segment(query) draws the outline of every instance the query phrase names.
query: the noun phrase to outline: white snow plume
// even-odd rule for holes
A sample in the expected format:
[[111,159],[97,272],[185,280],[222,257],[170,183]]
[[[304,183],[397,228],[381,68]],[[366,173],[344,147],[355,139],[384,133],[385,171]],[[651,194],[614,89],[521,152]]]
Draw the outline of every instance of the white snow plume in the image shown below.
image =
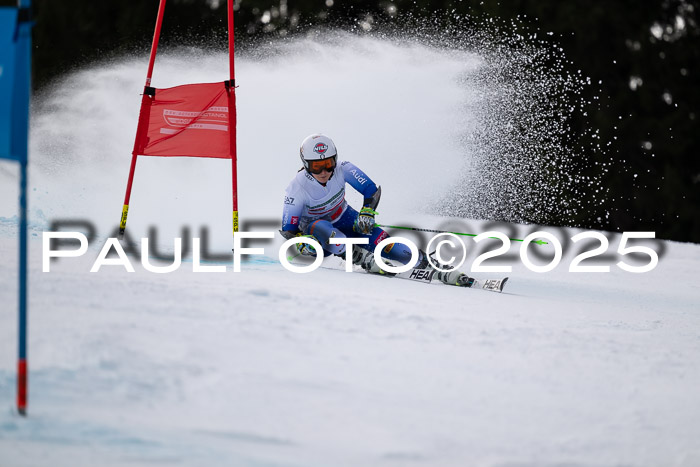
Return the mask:
[[[574,71],[562,48],[553,40],[542,40],[544,33],[538,30],[527,30],[522,24],[491,19],[485,24],[451,26],[429,40],[449,50],[474,50],[480,58],[480,67],[457,77],[463,93],[463,109],[470,121],[457,136],[460,151],[468,166],[460,171],[460,180],[435,208],[439,213],[445,215],[510,222],[571,225],[581,221],[580,212],[600,212],[606,194],[601,181],[603,167],[590,159],[596,142],[593,128],[587,126],[587,110],[591,103],[584,101],[582,91],[591,84],[589,79]],[[570,126],[573,120],[584,123],[584,128]]]

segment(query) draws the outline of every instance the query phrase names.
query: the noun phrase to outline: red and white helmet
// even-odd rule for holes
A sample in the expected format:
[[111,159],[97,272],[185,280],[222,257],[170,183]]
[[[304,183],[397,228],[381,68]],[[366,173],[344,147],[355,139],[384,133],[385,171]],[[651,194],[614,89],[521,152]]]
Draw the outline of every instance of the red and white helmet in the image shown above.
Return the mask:
[[312,134],[304,139],[300,148],[300,157],[306,170],[310,170],[310,161],[317,161],[331,159],[334,167],[337,160],[337,150],[333,141],[328,137],[322,134]]

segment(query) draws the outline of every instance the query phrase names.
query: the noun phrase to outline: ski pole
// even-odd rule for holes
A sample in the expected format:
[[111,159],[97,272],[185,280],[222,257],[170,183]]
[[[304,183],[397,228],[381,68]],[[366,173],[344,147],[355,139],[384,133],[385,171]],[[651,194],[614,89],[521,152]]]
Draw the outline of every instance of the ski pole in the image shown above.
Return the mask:
[[[459,232],[455,232],[440,230],[427,229],[410,227],[375,224],[376,226],[384,228],[389,228],[406,230],[423,232],[440,233],[448,233],[457,235],[476,237],[478,234],[463,233]],[[544,245],[549,243],[539,239],[537,240],[533,240],[529,243],[534,243],[540,245]],[[514,241],[524,241],[521,239],[509,238],[509,240]],[[491,238],[497,238],[495,237],[488,237]]]

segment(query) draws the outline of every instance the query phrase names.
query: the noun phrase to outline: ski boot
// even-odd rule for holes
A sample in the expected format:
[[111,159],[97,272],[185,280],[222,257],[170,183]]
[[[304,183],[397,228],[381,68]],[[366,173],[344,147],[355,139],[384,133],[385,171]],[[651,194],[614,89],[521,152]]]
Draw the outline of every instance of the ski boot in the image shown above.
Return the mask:
[[[472,287],[475,281],[476,280],[459,271],[454,267],[443,263],[437,259],[436,251],[434,251],[428,255],[423,254],[423,260],[419,264],[425,263],[425,267],[430,267],[436,270],[435,278],[448,285],[452,285],[462,287]],[[436,269],[433,265],[437,266],[441,269]],[[427,261],[429,257],[431,261]]]
[[474,285],[475,279],[455,269],[445,272],[437,271],[436,276],[439,280],[448,285],[452,285],[462,287],[471,287]]
[[[374,259],[374,254],[371,252],[362,248],[353,248],[352,263],[359,266],[367,272],[370,273],[391,276],[395,276],[396,274],[381,269]],[[346,254],[347,254],[347,250],[338,256],[342,257],[347,262]],[[385,259],[384,262],[388,265],[392,266],[394,265]]]

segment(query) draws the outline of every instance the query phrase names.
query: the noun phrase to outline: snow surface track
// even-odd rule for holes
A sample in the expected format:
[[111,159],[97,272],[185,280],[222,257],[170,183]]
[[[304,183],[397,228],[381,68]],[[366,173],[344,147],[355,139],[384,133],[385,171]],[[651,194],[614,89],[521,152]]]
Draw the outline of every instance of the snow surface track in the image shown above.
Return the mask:
[[[266,255],[244,263],[242,273],[192,273],[190,261],[170,275],[149,274],[135,261],[135,274],[114,266],[88,272],[103,242],[119,218],[145,63],[142,58],[81,71],[39,100],[32,128],[29,357],[30,365],[29,418],[19,418],[14,411],[16,340],[16,170],[10,163],[0,163],[0,402],[0,466],[48,465],[327,466],[700,466],[700,339],[699,288],[700,246],[660,241],[661,260],[654,271],[638,275],[619,270],[610,259],[611,273],[568,273],[573,248],[553,272],[538,274],[527,270],[517,258],[518,243],[511,248],[513,271],[505,292],[500,294],[324,269],[305,275],[286,272],[275,258],[279,239],[266,245]],[[307,133],[325,131],[337,140],[342,155],[368,171],[383,188],[380,222],[438,228],[467,223],[474,233],[488,228],[482,223],[416,214],[450,184],[421,182],[445,176],[443,167],[461,163],[458,149],[435,145],[469,122],[455,102],[469,102],[469,89],[455,85],[454,77],[478,66],[477,58],[362,39],[341,49],[307,43],[294,54],[266,61],[242,60],[239,67],[241,219],[277,220],[284,188],[299,166],[295,148]],[[209,227],[215,252],[230,249],[230,200],[227,161],[140,158],[127,228],[135,239],[156,225],[165,249],[183,225]],[[41,273],[41,233],[53,219],[84,218],[96,224],[99,238],[83,258],[57,260],[49,273]],[[214,81],[226,72],[220,56],[203,57],[194,70],[177,75],[184,57],[177,55],[158,60],[154,82],[161,87],[187,82]],[[333,75],[318,78],[311,70],[319,61],[332,63]],[[521,239],[533,226],[510,226]],[[577,233],[544,228],[564,239]],[[417,107],[422,121],[406,116]],[[311,93],[325,105],[308,104]],[[609,234],[612,252],[620,238]],[[370,74],[358,82],[357,69]]]

